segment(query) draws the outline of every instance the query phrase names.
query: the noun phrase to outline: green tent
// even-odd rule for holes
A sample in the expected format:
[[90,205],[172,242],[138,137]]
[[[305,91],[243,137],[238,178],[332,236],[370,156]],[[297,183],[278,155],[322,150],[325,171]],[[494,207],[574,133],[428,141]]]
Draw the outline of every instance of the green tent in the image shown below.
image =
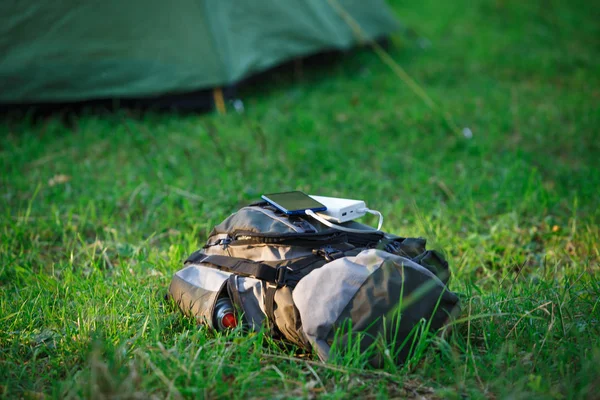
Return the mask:
[[356,21],[368,38],[374,39],[386,36],[398,28],[398,24],[383,0],[295,0],[178,0],[171,2],[157,0],[97,1],[50,0],[24,1],[6,0],[0,3],[0,104],[21,104],[74,102],[97,99],[139,98],[194,91],[232,85],[249,76],[289,60],[323,51],[350,48],[357,43],[355,34],[333,5],[338,4]]

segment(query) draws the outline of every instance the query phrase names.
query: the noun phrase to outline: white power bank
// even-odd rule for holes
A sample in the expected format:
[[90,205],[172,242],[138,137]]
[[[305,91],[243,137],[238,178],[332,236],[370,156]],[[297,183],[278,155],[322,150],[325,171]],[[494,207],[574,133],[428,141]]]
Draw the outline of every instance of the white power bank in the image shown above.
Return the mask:
[[364,201],[360,200],[337,198],[312,195],[308,195],[312,198],[327,207],[326,211],[317,212],[316,214],[330,221],[341,223],[365,216],[366,212],[361,210],[367,209]]

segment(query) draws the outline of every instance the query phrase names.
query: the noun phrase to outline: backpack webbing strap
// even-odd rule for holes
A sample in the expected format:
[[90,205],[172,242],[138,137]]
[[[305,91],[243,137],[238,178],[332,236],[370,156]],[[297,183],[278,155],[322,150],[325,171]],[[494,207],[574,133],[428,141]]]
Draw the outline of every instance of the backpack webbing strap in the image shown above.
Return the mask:
[[282,266],[273,266],[263,263],[240,258],[216,255],[209,255],[198,261],[199,262],[212,264],[225,270],[234,273],[245,276],[251,276],[264,281],[276,284],[278,286],[283,286],[285,283],[285,277],[287,268]]
[[[244,307],[238,290],[238,282],[237,284],[238,275],[232,274],[228,279],[227,290],[229,297],[233,303],[237,311],[243,311]],[[244,325],[248,326],[249,322],[248,317],[245,313],[240,313],[243,320]]]
[[271,329],[277,331],[275,323],[274,306],[275,304],[274,299],[277,288],[267,285],[265,296],[265,311],[268,318],[267,319],[271,325]]

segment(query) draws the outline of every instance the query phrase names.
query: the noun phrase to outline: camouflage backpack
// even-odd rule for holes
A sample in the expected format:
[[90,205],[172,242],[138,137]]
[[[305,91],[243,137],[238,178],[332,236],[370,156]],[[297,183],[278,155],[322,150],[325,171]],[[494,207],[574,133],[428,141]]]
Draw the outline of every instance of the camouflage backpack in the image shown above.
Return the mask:
[[[419,323],[427,320],[431,330],[439,330],[459,309],[457,296],[448,289],[449,271],[447,263],[439,253],[425,248],[426,242],[423,238],[404,238],[379,231],[367,230],[363,233],[349,233],[329,228],[305,216],[287,216],[265,203],[257,203],[238,210],[213,229],[205,246],[191,255],[185,262],[184,268],[174,274],[168,293],[183,312],[211,328],[220,329],[240,323],[245,329],[258,330],[266,326],[274,336],[289,341],[304,349],[314,349],[323,361],[329,360],[334,339],[340,352],[354,336],[359,338],[361,351],[365,351],[380,342],[387,343],[394,338],[393,360],[401,364],[409,354],[410,346],[405,340]],[[364,225],[351,220],[343,226],[364,230]],[[376,353],[371,361],[376,365],[382,364]]]

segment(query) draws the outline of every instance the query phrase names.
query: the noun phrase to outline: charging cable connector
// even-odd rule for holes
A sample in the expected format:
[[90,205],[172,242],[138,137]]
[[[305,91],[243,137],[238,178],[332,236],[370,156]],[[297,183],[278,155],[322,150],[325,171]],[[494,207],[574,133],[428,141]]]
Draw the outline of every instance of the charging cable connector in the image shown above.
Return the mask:
[[381,230],[383,223],[383,217],[382,213],[376,210],[372,210],[367,208],[362,208],[357,211],[361,212],[365,212],[373,215],[377,215],[379,218],[378,223],[377,230]]

